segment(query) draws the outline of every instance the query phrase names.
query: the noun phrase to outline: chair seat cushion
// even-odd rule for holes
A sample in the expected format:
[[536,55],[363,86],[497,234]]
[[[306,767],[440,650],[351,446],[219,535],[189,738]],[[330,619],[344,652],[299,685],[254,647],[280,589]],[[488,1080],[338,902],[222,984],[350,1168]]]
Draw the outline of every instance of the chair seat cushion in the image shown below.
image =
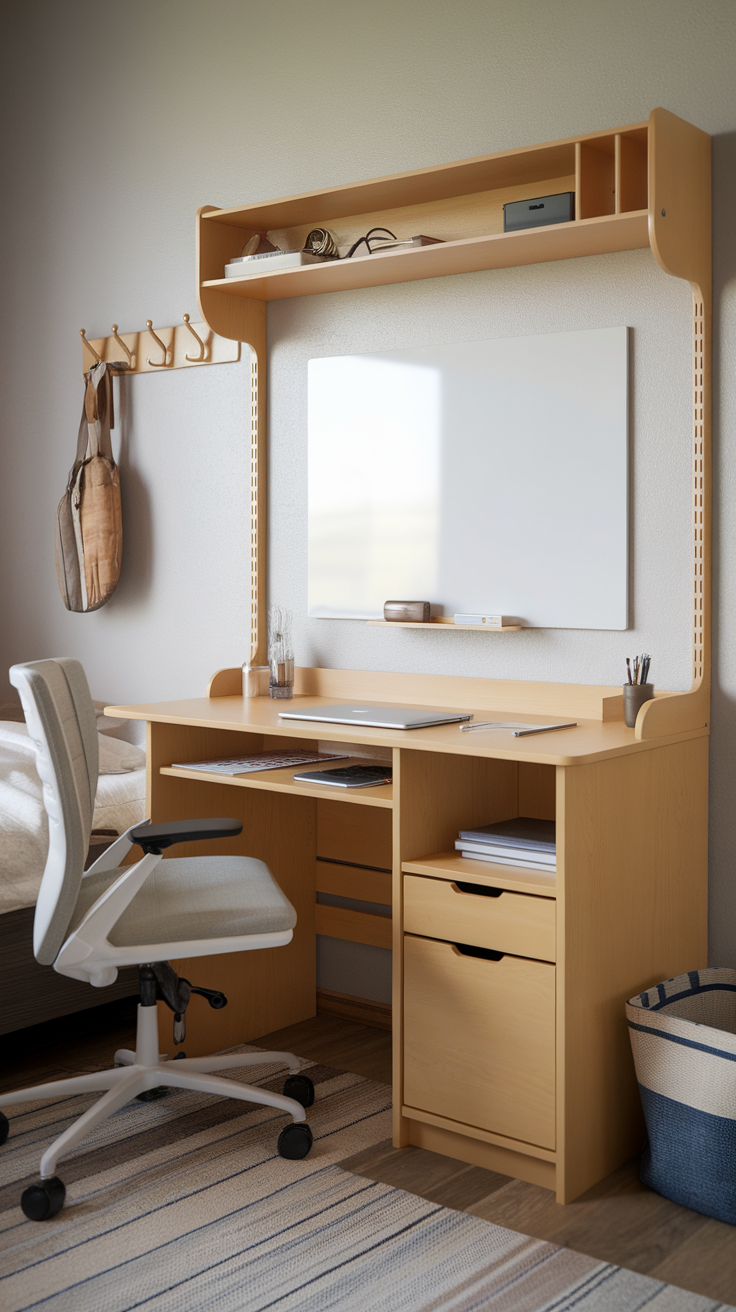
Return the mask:
[[[265,863],[255,858],[232,856],[166,858],[160,861],[109,934],[111,945],[122,948],[203,939],[214,939],[285,931],[294,927],[297,919],[296,912],[277,884]],[[69,931],[77,927],[91,906],[129,866],[84,877]]]

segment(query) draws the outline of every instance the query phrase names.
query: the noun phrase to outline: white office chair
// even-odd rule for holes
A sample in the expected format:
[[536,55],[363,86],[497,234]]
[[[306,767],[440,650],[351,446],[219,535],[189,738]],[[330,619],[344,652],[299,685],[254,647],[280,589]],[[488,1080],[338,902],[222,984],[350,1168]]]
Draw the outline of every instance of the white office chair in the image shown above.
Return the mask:
[[[102,1090],[105,1094],[57,1139],[41,1158],[39,1183],[25,1189],[20,1203],[27,1218],[44,1221],[62,1208],[66,1189],[56,1174],[57,1161],[94,1128],[131,1099],[155,1097],[163,1088],[192,1089],[276,1107],[294,1119],[279,1135],[278,1150],[286,1158],[304,1158],[313,1144],[304,1109],[314,1101],[314,1088],[294,1054],[269,1052],[167,1061],[159,1052],[156,999],[164,1000],[174,1013],[174,1041],[184,1038],[186,1009],[193,986],[177,976],[166,960],[282,946],[291,940],[297,915],[262,861],[248,857],[222,856],[161,860],[162,850],[176,843],[236,835],[243,830],[240,821],[229,819],[190,820],[133,826],[84,873],[98,776],[98,749],[95,713],[84,672],[77,660],[62,658],[12,666],[9,678],[20,694],[29,732],[34,741],[49,824],[49,850],[34,917],[34,954],[41,964],[53,964],[55,971],[100,987],[113,983],[121,966],[138,965],[140,990],[135,1051],[116,1051],[115,1068],[0,1095],[0,1106]],[[283,1095],[216,1076],[210,1072],[262,1064],[276,1061],[290,1068]],[[141,846],[143,857],[135,864],[119,866],[134,844]],[[215,1008],[226,1005],[224,994],[197,988]],[[0,1145],[8,1138],[9,1121],[0,1111]]]

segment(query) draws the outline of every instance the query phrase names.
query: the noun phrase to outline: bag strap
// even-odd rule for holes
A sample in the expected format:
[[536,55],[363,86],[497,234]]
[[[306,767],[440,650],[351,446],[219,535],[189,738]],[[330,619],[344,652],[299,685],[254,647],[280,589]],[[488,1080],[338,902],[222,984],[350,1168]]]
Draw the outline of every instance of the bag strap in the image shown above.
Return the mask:
[[98,362],[85,375],[85,390],[74,467],[70,473],[69,484],[73,483],[78,466],[89,456],[100,454],[113,462],[111,437],[110,431],[114,423],[112,376],[106,362]]
[[107,458],[114,464],[110,431],[114,424],[113,387],[111,369],[118,368],[114,363],[109,367],[107,362],[99,362],[84,374],[85,389],[74,464],[69,474],[67,490],[71,490],[76,479],[78,470],[87,457],[99,454]]
[[112,462],[111,428],[114,427],[114,411],[112,374],[108,365],[104,363],[93,368],[100,371],[98,380],[96,381],[98,422],[97,443],[98,453],[104,456]]
[[78,434],[75,459],[68,478],[67,491],[71,490],[75,480],[78,468],[84,462],[89,439],[89,427],[87,417],[88,393],[90,386],[89,376],[85,373],[85,390]]

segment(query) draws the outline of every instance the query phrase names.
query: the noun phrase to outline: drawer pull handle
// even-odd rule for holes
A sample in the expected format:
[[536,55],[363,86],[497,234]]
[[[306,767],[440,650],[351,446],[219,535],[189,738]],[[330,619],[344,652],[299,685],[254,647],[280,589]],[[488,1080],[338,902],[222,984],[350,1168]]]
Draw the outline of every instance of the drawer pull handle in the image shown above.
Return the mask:
[[505,954],[494,950],[461,943],[455,943],[454,946],[460,954],[466,956],[494,962],[498,962],[503,958]]
[[454,890],[467,894],[496,898],[501,896],[503,890],[499,888],[477,884],[465,881],[453,881],[452,886]]

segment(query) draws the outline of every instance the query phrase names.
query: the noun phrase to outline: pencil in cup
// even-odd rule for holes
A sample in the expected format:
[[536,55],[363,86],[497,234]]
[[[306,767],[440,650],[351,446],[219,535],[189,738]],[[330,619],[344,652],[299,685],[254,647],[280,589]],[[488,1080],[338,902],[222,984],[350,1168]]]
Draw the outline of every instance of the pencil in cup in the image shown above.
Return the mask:
[[623,686],[624,710],[624,720],[627,727],[635,727],[638,714],[641,707],[644,703],[654,697],[654,686],[648,683],[648,675],[651,662],[651,658],[647,653],[634,657],[633,672],[630,658],[626,657],[627,675],[627,682]]

